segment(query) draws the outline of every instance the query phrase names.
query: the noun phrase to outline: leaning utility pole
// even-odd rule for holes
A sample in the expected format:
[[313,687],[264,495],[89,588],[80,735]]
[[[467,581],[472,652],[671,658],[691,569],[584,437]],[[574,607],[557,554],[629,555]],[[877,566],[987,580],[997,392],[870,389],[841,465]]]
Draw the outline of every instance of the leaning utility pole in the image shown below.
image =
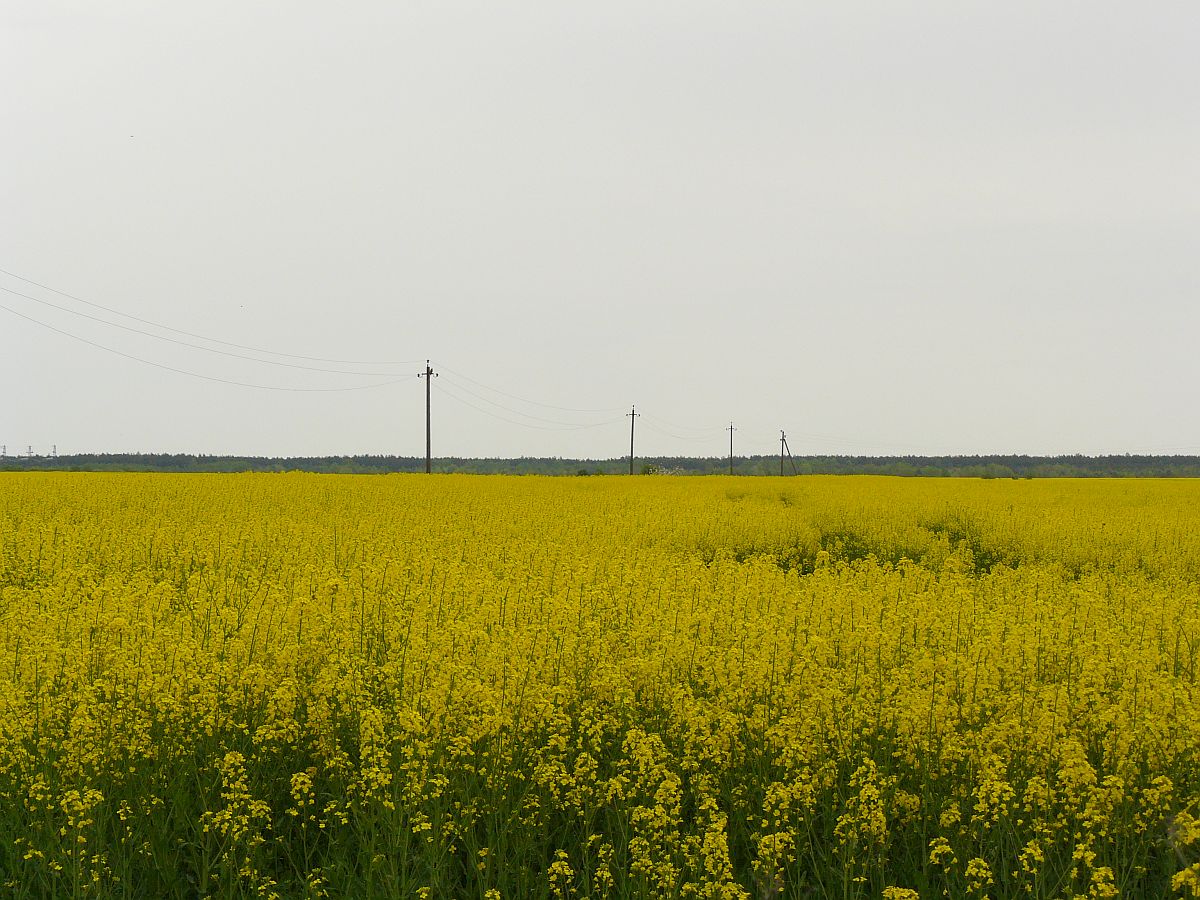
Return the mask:
[[630,447],[630,453],[629,474],[634,475],[634,426],[636,418],[641,416],[636,411],[636,406],[631,406],[631,412],[625,415],[630,416],[631,422]]
[[734,473],[733,434],[736,429],[732,421],[727,429],[730,433],[730,445],[729,468],[729,473],[732,477]]
[[438,376],[430,366],[428,359],[425,373],[419,373],[417,377],[424,377],[426,380],[426,454],[425,471],[428,475],[431,472],[431,379]]

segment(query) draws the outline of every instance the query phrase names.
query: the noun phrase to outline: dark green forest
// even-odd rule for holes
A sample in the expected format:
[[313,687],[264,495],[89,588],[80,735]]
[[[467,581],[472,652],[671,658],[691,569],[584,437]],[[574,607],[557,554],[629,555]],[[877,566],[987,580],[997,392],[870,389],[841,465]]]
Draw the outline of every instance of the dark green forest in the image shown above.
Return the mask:
[[[803,456],[784,462],[784,474],[866,474],[904,476],[1002,478],[1089,477],[1200,477],[1200,456],[1164,456],[1130,455],[1084,456],[977,455],[973,456]],[[424,471],[424,457],[369,455],[322,457],[254,457],[180,454],[124,453],[50,456],[8,456],[0,459],[0,471],[42,470],[77,471],[224,472],[271,472],[302,471],[322,473],[375,474]],[[440,457],[431,462],[434,473],[454,473],[576,476],[629,473],[629,457],[608,459],[522,458],[472,458]],[[635,474],[729,475],[729,457],[649,457],[635,459]],[[780,475],[779,456],[733,457],[733,474],[749,476]]]

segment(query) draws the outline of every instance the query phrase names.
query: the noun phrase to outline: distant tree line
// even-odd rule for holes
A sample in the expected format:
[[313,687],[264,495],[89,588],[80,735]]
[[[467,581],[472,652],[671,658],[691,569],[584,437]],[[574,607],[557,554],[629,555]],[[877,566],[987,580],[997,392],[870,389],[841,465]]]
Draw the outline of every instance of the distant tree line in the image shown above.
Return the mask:
[[[804,456],[793,459],[797,474],[868,474],[902,476],[1004,478],[1084,477],[1200,477],[1200,456],[1157,456],[1128,454],[1100,456],[1071,455],[1055,456],[1002,455],[947,456]],[[424,458],[377,455],[318,457],[252,457],[209,455],[136,453],[132,454],[86,454],[51,456],[11,456],[0,459],[0,471],[41,470],[74,471],[204,472],[276,472],[297,471],[350,474],[376,474],[424,471]],[[432,461],[436,473],[506,474],[571,476],[628,473],[628,458],[599,459],[534,458],[472,458],[444,457]],[[648,457],[635,460],[635,471],[641,474],[725,475],[729,470],[729,457]],[[734,457],[734,473],[742,475],[779,475],[779,456]],[[792,474],[792,464],[785,464],[785,473]]]

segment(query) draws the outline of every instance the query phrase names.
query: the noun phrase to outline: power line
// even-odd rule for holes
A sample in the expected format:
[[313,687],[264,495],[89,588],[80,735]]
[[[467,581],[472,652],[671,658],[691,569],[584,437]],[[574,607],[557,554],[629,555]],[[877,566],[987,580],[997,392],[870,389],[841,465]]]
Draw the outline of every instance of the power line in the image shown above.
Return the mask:
[[0,285],[0,290],[67,313],[105,325],[173,344],[210,353],[262,364],[332,374],[384,377],[394,377],[397,373],[392,372],[365,372],[315,367],[294,363],[266,360],[188,342],[113,322],[29,295]]
[[[548,424],[575,427],[580,426],[581,423],[551,419],[531,414],[512,408],[479,394],[460,384],[450,379],[457,389],[462,391],[479,400],[512,414]],[[443,367],[442,371],[450,371]]]
[[439,362],[439,368],[444,371],[455,375],[484,389],[531,405],[560,411],[584,413],[612,413],[620,411],[624,407],[594,408],[575,408],[552,405],[528,399],[490,386],[454,370]]
[[[107,326],[180,346],[254,363],[327,374],[386,378],[382,382],[346,387],[294,387],[260,384],[213,376],[152,361],[108,346],[55,326],[5,305],[0,305],[0,309],[62,335],[124,358],[163,370],[212,382],[256,389],[290,392],[341,392],[370,389],[401,383],[410,377],[391,372],[357,371],[324,368],[257,358],[184,341],[114,322],[0,285],[0,291]],[[92,308],[163,331],[226,347],[283,358],[355,366],[392,366],[413,364],[420,360],[355,360],[287,353],[228,341],[181,329],[127,313],[55,288],[5,269],[0,269],[1,274]],[[474,391],[462,384],[455,384],[457,389],[484,403],[516,416],[546,424],[539,426],[498,415],[448,391],[447,395],[469,407],[499,420],[523,427],[552,431],[578,430],[603,426],[619,420],[583,424],[535,415],[513,408]],[[694,443],[708,443],[723,429],[718,426],[693,426],[680,424],[649,414],[637,414],[652,431],[676,440]],[[621,407],[579,408],[545,403],[493,387],[441,364],[440,369],[453,374],[485,391],[540,408],[580,414],[616,413]],[[920,445],[808,432],[797,432],[801,437],[820,442],[862,447],[920,450]],[[1191,450],[1197,445],[1155,448],[1153,452]]]
[[1,309],[56,333],[96,348],[124,358],[160,369],[212,382],[257,389],[290,392],[344,392],[382,387],[408,380],[410,376],[364,385],[346,387],[310,388],[275,386],[232,380],[190,371],[145,359],[107,346],[54,326],[0,303]]
[[244,350],[289,358],[318,362],[353,365],[410,365],[420,360],[352,360],[300,355],[287,353],[235,343],[176,328],[130,314],[77,296],[41,283],[4,269],[0,269],[0,273],[51,292],[58,295],[127,319],[177,334],[222,345]]
[[708,436],[688,436],[677,434],[657,426],[649,418],[648,414],[644,414],[648,420],[643,423],[646,428],[656,433],[681,441],[695,443],[712,443],[715,439],[724,429],[718,427]]
[[844,436],[807,432],[795,432],[802,437],[829,443],[856,445],[862,447],[883,447],[918,450],[920,446],[911,444],[875,440],[868,438],[852,438]]
[[539,425],[513,420],[473,403],[459,396],[443,384],[439,383],[437,387],[438,392],[443,394],[461,404],[498,420],[521,427],[545,431],[559,431],[557,432],[584,430],[613,424],[620,421],[620,419],[588,424],[559,427]]
[[498,420],[521,427],[547,431],[557,431],[561,432],[585,430],[614,424],[621,419],[615,419],[589,424],[551,425],[537,425],[508,418],[483,407],[478,406],[455,393],[456,389],[450,389],[448,385],[440,384],[437,390],[461,404]]
[[[673,422],[649,413],[644,413],[644,426],[655,432],[676,440],[697,443],[710,443],[720,432],[729,430],[729,426],[691,426]],[[799,436],[826,442],[873,447],[910,448],[918,449],[916,445],[835,435],[806,432],[796,432]],[[744,438],[749,437],[752,443],[766,445],[779,439],[767,437],[756,432],[742,432]],[[684,433],[679,432],[694,432],[694,436]],[[663,429],[663,423],[671,427]]]
[[677,431],[689,431],[694,432],[699,436],[706,435],[713,436],[725,430],[723,426],[692,426],[679,424],[651,414],[646,414],[646,418],[659,423]]

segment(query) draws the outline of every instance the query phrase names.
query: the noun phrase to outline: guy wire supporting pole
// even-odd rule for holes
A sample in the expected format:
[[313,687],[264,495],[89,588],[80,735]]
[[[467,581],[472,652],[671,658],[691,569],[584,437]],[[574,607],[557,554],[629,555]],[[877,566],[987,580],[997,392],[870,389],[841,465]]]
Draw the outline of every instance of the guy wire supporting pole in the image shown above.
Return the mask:
[[433,372],[428,359],[426,369],[424,373],[419,373],[417,377],[424,377],[426,380],[426,448],[425,471],[427,474],[431,473],[431,380],[438,375]]
[[733,434],[736,429],[732,421],[727,429],[730,433],[730,445],[729,468],[729,473],[732,477],[734,473]]
[[636,406],[631,406],[631,413],[627,414],[631,419],[630,450],[629,474],[634,475],[634,425],[636,418],[640,416],[636,411]]

